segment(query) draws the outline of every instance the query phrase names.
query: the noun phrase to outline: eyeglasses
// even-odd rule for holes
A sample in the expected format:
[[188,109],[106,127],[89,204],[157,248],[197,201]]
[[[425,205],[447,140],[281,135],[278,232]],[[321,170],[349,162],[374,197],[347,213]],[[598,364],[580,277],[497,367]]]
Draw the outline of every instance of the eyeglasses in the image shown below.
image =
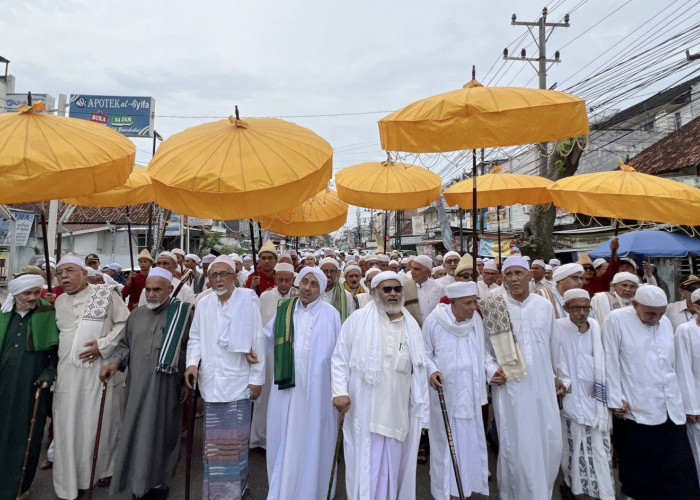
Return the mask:
[[444,261],[445,264],[458,264],[459,262],[459,260],[457,259],[449,259]]
[[568,310],[571,312],[578,312],[576,311],[588,313],[593,309],[589,306],[568,306]]
[[583,266],[584,270],[591,271],[592,271],[595,269],[591,266]]
[[223,271],[221,272],[213,272],[209,273],[209,275],[210,279],[214,280],[220,277],[223,279],[227,278],[227,277],[232,275],[235,273]]
[[399,285],[400,286],[384,286],[383,285],[382,290],[385,294],[389,294],[393,291],[396,293],[401,293],[403,289],[403,286]]
[[466,272],[464,273],[460,273],[456,275],[458,277],[464,279],[471,279],[472,277],[472,273]]

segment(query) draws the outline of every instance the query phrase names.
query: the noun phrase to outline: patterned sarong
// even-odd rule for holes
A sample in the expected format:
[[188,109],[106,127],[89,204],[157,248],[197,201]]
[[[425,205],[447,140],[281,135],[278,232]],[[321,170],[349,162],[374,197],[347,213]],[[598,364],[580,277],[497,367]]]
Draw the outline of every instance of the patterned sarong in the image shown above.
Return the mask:
[[205,402],[204,413],[204,450],[203,457],[204,471],[202,495],[202,500],[231,500],[240,499],[247,486],[249,469],[248,456],[252,402],[247,399],[226,403],[213,403]]

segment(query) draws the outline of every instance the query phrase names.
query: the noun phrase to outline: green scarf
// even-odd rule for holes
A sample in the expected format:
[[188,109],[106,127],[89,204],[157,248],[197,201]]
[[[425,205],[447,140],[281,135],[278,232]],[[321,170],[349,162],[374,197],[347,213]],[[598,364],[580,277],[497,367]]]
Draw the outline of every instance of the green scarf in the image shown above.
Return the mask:
[[293,313],[298,297],[287,299],[283,299],[278,302],[277,311],[274,328],[274,383],[278,385],[279,390],[291,388],[295,387],[295,375],[294,352],[293,345],[294,339]]
[[174,298],[168,303],[166,324],[163,331],[161,350],[156,370],[168,374],[176,373],[178,366],[181,340],[186,330],[186,326],[188,322],[192,305]]
[[332,292],[331,304],[337,309],[340,314],[341,324],[346,320],[348,315],[347,298],[345,294],[345,289],[343,285],[340,280],[336,280]]
[[[27,351],[45,351],[50,350],[59,344],[59,332],[56,323],[54,307],[48,302],[42,299],[38,299],[37,306],[30,314],[27,329]],[[14,311],[6,313],[0,313],[0,353],[1,353],[7,331]]]

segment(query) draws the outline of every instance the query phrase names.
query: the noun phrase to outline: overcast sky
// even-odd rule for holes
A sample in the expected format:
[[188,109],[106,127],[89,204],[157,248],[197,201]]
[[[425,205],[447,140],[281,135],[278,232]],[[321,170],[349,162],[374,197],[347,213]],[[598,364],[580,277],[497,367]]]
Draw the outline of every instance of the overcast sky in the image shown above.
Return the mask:
[[[509,24],[513,12],[523,21],[537,20],[544,5],[549,5],[549,21],[560,21],[566,12],[571,12],[571,27],[555,29],[548,42],[549,55],[561,48],[561,62],[549,70],[548,83],[578,80],[573,76],[597,59],[612,56],[607,50],[620,43],[653,14],[665,8],[686,12],[700,2],[645,0],[527,0],[509,1],[439,0],[356,0],[352,2],[328,0],[247,1],[107,0],[0,0],[0,55],[11,61],[10,71],[16,78],[16,92],[48,93],[153,96],[156,101],[155,127],[165,138],[188,127],[231,114],[237,104],[243,116],[280,116],[316,131],[335,147],[334,170],[360,162],[383,160],[376,123],[383,115],[421,98],[460,87],[469,79],[472,64],[476,65],[477,79],[486,84],[537,87],[536,71],[523,62],[508,63],[499,74],[501,50],[508,45],[516,55],[523,44],[513,44],[526,30]],[[137,163],[147,164],[150,159],[150,141],[138,139]],[[530,45],[528,55],[535,56],[535,47]]]

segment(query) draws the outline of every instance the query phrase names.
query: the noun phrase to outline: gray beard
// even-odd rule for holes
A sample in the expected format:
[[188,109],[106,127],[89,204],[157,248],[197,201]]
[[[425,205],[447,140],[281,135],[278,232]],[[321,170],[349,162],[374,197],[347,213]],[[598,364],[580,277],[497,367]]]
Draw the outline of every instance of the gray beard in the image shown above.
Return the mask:
[[399,304],[395,305],[389,305],[382,301],[378,294],[375,293],[374,298],[375,304],[378,309],[388,314],[396,314],[400,313],[404,305],[405,301],[403,295],[401,298]]
[[164,304],[165,302],[164,300],[163,302],[155,303],[147,302],[146,305],[147,309],[152,310],[154,310],[158,308]]

